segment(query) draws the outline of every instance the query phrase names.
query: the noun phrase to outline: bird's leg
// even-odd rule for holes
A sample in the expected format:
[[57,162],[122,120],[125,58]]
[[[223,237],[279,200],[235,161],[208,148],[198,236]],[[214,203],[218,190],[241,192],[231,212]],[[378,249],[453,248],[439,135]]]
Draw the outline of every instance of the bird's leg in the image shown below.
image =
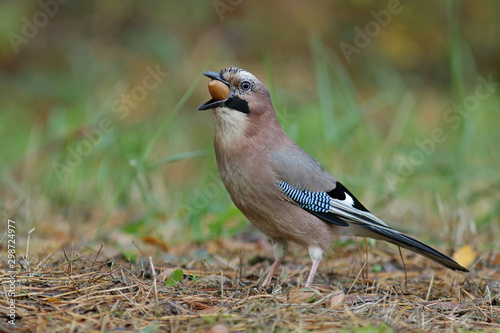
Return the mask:
[[262,288],[266,288],[269,284],[275,272],[276,272],[282,261],[286,255],[288,249],[288,245],[286,241],[280,240],[273,240],[273,252],[275,257],[275,261],[272,266],[269,272],[264,280],[262,284]]
[[313,281],[315,274],[316,271],[322,258],[323,250],[320,248],[315,246],[311,246],[308,248],[309,254],[312,260],[312,264],[311,269],[308,276],[305,287],[310,287]]
[[273,264],[271,268],[263,282],[262,287],[262,288],[266,289],[271,280],[274,274],[280,265],[281,263],[281,261],[276,260]]

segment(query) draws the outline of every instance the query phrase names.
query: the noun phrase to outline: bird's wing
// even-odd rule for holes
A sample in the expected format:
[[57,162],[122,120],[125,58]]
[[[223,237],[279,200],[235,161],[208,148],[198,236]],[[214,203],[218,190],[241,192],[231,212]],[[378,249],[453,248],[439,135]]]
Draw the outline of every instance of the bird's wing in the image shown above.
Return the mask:
[[335,188],[336,179],[323,169],[319,163],[315,160],[306,152],[291,141],[291,140],[284,148],[270,153],[271,165],[279,181],[283,181],[300,190],[317,191],[329,191]]
[[302,208],[325,221],[343,227],[349,227],[355,234],[383,240],[411,250],[452,269],[464,271],[469,271],[450,258],[425,244],[390,227],[383,221],[372,214],[357,200],[353,194],[327,172],[307,153],[297,146],[287,149],[271,153],[271,162],[277,178],[276,183],[286,196]]
[[329,192],[313,192],[305,190],[299,190],[283,181],[276,183],[287,196],[302,208],[324,220],[345,227],[354,227],[353,230],[358,230],[359,235],[371,237],[377,239],[381,239],[416,252],[449,268],[466,272],[469,271],[450,258],[427,245],[390,227],[384,222],[366,210],[352,194],[342,185],[338,181],[336,189]]
[[[277,178],[277,183],[282,182],[288,188],[293,189],[286,194],[298,203],[303,208],[322,219],[334,224],[345,227],[351,226],[342,217],[347,214],[354,215],[361,215],[376,224],[386,225],[385,223],[368,212],[366,208],[339,182],[325,170],[321,166],[318,162],[298,146],[291,141],[287,148],[271,153],[271,163],[276,174]],[[295,200],[290,194],[297,194],[302,193],[307,193],[311,195],[300,195],[300,199],[308,200],[319,199],[313,203],[326,205],[323,210],[315,209],[312,202],[309,205],[301,204],[300,200]],[[329,211],[330,199],[333,199],[333,204],[338,207],[339,214]],[[342,208],[349,210],[342,213]],[[343,203],[350,203],[346,207]]]

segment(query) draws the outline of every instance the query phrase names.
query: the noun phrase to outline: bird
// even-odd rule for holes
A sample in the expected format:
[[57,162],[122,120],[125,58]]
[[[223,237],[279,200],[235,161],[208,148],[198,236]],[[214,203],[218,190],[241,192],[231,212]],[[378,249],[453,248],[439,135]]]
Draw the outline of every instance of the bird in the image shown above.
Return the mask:
[[207,87],[212,98],[197,110],[211,110],[215,123],[214,149],[217,165],[222,181],[234,204],[254,226],[271,239],[275,260],[261,285],[266,289],[287,253],[291,243],[306,247],[312,262],[304,287],[311,287],[323,254],[332,250],[332,243],[338,235],[347,235],[372,238],[389,242],[422,255],[450,269],[465,272],[469,271],[447,256],[418,240],[394,229],[371,213],[348,189],[332,176],[312,157],[289,138],[278,122],[268,89],[252,74],[244,69],[229,67],[218,72],[209,71],[202,73],[211,80]]

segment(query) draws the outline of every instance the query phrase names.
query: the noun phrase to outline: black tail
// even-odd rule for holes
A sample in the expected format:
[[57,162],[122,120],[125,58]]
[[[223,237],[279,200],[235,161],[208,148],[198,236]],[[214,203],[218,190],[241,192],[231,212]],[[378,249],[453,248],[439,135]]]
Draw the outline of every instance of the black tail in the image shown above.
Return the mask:
[[411,237],[389,229],[387,228],[382,228],[375,225],[363,224],[362,225],[358,224],[361,228],[368,229],[376,235],[370,235],[372,238],[384,240],[422,255],[448,268],[465,272],[469,271],[452,259],[427,245]]

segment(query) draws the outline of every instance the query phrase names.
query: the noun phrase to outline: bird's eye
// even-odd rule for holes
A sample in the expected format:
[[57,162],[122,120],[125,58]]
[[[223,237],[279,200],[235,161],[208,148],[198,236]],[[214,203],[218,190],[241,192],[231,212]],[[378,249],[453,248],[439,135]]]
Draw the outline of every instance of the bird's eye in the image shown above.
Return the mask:
[[251,85],[250,82],[246,81],[244,81],[243,83],[242,81],[241,88],[246,91],[247,91],[251,89]]

